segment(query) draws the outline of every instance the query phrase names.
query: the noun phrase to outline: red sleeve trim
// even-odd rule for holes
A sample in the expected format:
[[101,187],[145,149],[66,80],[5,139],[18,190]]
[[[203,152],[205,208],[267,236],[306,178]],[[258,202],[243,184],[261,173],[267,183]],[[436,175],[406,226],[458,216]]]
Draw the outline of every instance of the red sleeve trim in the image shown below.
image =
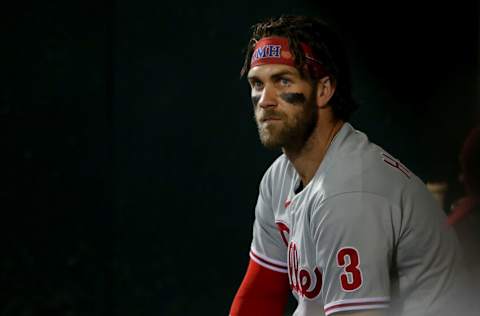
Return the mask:
[[250,258],[258,264],[264,267],[274,271],[284,273],[288,273],[287,264],[283,262],[277,260],[271,259],[265,256],[260,255],[251,250],[250,253]]
[[357,310],[380,309],[387,308],[389,307],[390,299],[389,297],[376,297],[374,298],[347,299],[333,302],[325,305],[324,309],[326,316],[330,315],[337,312],[350,311]]

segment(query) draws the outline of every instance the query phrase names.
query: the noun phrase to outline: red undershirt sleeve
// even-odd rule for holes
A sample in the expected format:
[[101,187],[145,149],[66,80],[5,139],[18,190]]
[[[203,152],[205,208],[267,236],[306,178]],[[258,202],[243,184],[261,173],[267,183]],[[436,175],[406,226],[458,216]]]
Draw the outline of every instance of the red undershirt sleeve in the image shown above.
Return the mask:
[[289,290],[288,274],[271,270],[262,266],[250,259],[246,274],[237,292],[230,309],[230,316],[262,316],[266,315],[273,316],[282,316],[287,302]]

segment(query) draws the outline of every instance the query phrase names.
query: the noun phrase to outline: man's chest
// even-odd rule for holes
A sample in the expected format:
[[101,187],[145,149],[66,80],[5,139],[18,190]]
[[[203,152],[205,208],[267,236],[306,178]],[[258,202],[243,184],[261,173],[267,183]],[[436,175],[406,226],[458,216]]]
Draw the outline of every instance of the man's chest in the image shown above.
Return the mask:
[[284,203],[284,208],[276,211],[275,222],[281,239],[287,249],[287,260],[289,280],[292,291],[297,297],[312,300],[318,299],[322,286],[322,273],[321,269],[317,264],[317,255],[315,249],[315,243],[312,237],[310,226],[309,209],[309,203],[300,199],[293,199]]

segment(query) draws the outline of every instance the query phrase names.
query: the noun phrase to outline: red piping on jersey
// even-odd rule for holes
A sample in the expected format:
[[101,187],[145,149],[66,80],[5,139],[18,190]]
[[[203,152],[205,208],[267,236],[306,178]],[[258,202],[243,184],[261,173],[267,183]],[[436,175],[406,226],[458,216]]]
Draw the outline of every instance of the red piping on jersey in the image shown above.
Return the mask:
[[343,303],[331,306],[325,309],[324,310],[327,315],[328,315],[327,312],[333,309],[344,307],[348,307],[367,306],[367,307],[370,305],[384,305],[389,303],[389,301],[374,301],[372,302],[365,302],[347,303]]
[[284,265],[277,264],[266,260],[262,258],[257,255],[251,250],[250,253],[251,255],[260,261],[268,265],[270,265],[277,268],[283,269],[287,269],[287,265],[286,264]]

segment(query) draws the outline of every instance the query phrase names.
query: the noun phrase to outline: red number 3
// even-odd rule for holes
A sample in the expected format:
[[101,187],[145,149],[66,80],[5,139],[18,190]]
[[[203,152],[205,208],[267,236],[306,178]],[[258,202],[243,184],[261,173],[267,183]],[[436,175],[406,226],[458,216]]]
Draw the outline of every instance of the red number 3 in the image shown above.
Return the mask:
[[[362,274],[359,268],[360,260],[358,252],[355,248],[350,247],[346,247],[340,249],[337,254],[337,262],[338,266],[344,268],[344,273],[341,274],[340,279],[343,290],[348,291],[353,291],[359,288],[362,284]],[[348,260],[345,259],[348,257]]]

